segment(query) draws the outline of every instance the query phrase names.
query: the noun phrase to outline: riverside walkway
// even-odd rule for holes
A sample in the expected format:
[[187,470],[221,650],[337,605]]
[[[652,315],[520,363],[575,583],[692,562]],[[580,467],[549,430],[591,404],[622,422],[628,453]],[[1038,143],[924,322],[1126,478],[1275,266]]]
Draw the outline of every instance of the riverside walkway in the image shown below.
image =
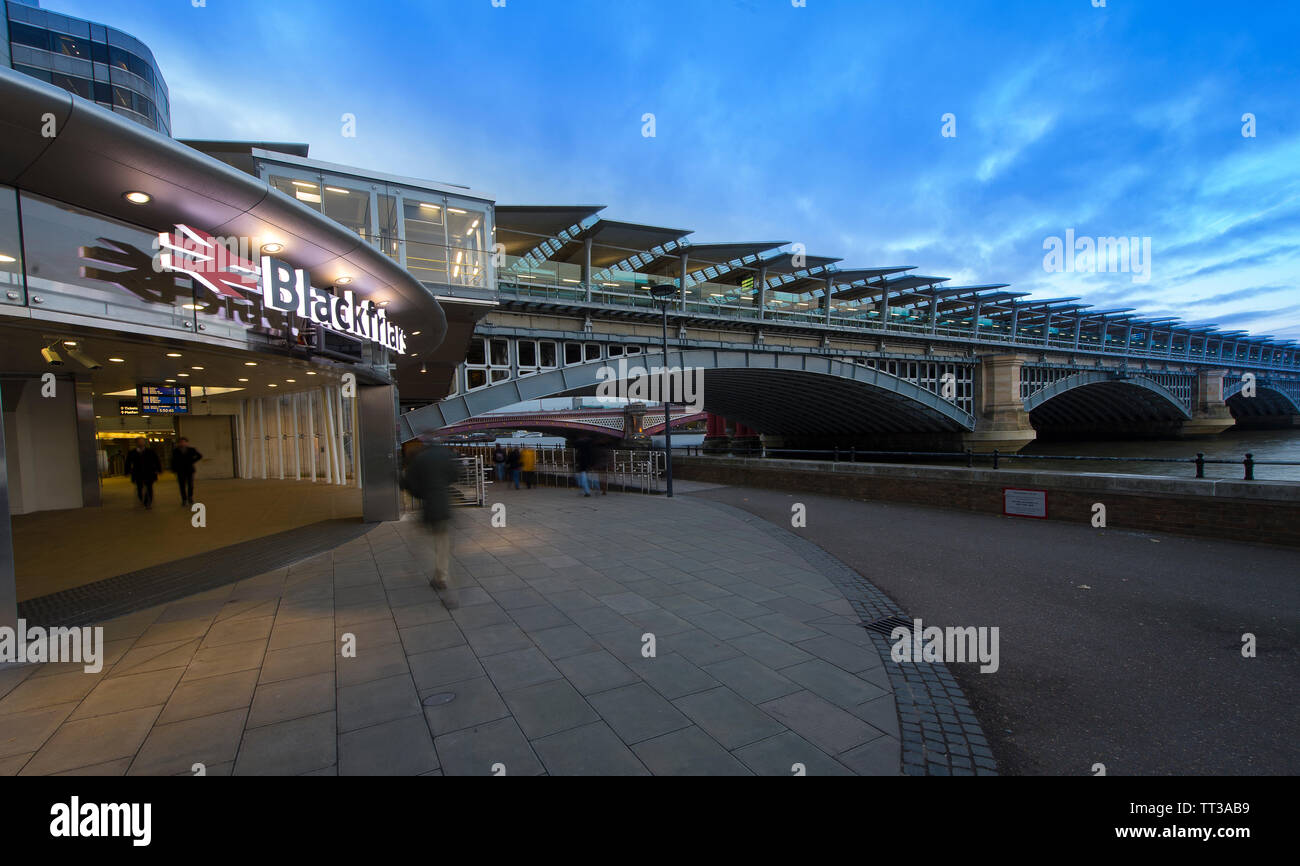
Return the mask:
[[[105,622],[106,661],[99,674],[66,663],[0,668],[0,774],[191,774],[199,764],[206,774],[766,774],[899,774],[903,742],[893,684],[854,607],[809,544],[731,510],[700,500],[611,494],[586,499],[564,490],[509,491],[494,485],[487,501],[506,503],[506,526],[492,526],[492,508],[457,511],[452,589],[438,596],[426,583],[432,560],[428,537],[414,520],[381,524],[340,546],[290,565]],[[968,751],[953,772],[977,770]],[[355,639],[355,658],[340,654],[349,634]],[[654,657],[642,654],[648,636],[653,635]]]

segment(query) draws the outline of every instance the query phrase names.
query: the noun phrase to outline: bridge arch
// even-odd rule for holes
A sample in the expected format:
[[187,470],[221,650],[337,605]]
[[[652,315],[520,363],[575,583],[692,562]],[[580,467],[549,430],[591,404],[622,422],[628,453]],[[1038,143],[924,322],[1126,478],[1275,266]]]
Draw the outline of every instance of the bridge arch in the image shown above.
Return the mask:
[[1244,382],[1238,380],[1224,389],[1224,401],[1235,419],[1300,415],[1300,397],[1294,396],[1262,380],[1256,382],[1255,397],[1242,397]]
[[[703,409],[766,433],[781,435],[834,435],[848,432],[881,433],[908,432],[963,432],[975,429],[975,416],[921,386],[869,367],[823,356],[756,350],[693,349],[668,353],[668,367],[697,368],[704,370]],[[606,359],[509,380],[407,412],[401,416],[401,432],[405,440],[515,403],[543,398],[594,394],[601,381],[597,371],[613,365]],[[628,358],[629,368],[663,366],[662,352]]]
[[1157,424],[1180,423],[1193,417],[1190,408],[1169,389],[1154,380],[1139,376],[1120,377],[1113,371],[1094,370],[1078,372],[1050,383],[1024,399],[1023,406],[1035,428],[1055,428],[1079,430],[1100,428],[1119,429],[1135,424]]

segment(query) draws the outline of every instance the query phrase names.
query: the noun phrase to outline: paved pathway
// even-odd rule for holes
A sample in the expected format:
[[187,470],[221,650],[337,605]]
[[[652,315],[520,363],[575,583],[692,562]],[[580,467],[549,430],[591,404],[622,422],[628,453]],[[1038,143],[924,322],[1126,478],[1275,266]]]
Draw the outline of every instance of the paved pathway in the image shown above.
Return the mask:
[[[432,557],[428,538],[414,521],[379,525],[364,536],[303,562],[106,623],[108,661],[99,675],[66,664],[0,669],[0,774],[187,774],[200,762],[209,774],[491,774],[602,774],[791,774],[800,763],[809,775],[899,773],[900,749],[896,704],[878,654],[840,591],[798,552],[755,525],[701,501],[617,494],[585,498],[560,490],[493,491],[488,499],[507,503],[507,527],[492,527],[490,509],[462,510],[457,514],[456,588],[441,599],[424,583]],[[355,636],[356,658],[340,657],[343,638]],[[655,657],[643,657],[643,635],[654,635]]]

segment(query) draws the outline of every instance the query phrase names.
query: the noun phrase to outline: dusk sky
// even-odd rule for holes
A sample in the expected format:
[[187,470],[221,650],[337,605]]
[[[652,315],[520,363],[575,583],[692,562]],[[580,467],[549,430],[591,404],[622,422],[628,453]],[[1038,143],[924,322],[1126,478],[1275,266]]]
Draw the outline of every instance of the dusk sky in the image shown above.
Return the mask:
[[[440,0],[358,3],[353,0],[179,0],[43,0],[42,7],[112,25],[136,35],[152,47],[170,87],[175,137],[309,142],[312,157],[403,175],[468,185],[508,204],[604,204],[606,217],[695,230],[692,242],[786,240],[802,242],[810,254],[843,257],[841,268],[916,264],[918,272],[953,277],[951,285],[1006,283],[1041,298],[1079,295],[1099,308],[1135,307],[1146,314],[1300,339],[1300,3],[1177,0],[1023,0],[810,0],[800,9],[787,0],[511,0]],[[1130,273],[1048,273],[1043,242],[1072,230],[1078,236],[1151,238],[1150,282]],[[356,114],[357,137],[341,136],[343,113]],[[656,115],[656,137],[642,137],[645,113]],[[955,115],[956,137],[941,135],[946,113]],[[1245,114],[1254,115],[1255,137],[1243,136]]]

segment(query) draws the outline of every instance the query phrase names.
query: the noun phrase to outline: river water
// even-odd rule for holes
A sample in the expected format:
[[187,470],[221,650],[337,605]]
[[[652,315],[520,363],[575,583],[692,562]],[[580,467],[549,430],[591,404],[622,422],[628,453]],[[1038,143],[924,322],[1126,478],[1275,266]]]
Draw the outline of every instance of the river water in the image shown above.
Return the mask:
[[[1300,429],[1287,430],[1229,431],[1207,439],[1172,440],[1036,442],[1019,452],[1026,455],[1079,455],[1124,458],[1145,457],[1194,459],[1198,451],[1208,459],[1225,459],[1235,461],[1232,465],[1206,464],[1205,477],[1239,479],[1244,477],[1243,458],[1250,452],[1257,462],[1271,460],[1300,462]],[[1186,477],[1196,477],[1194,464],[1148,463],[1133,461],[1091,461],[1015,460],[1002,464],[1007,467],[1072,472],[1099,472]],[[1254,472],[1257,480],[1300,481],[1300,465],[1288,466],[1257,465]]]

